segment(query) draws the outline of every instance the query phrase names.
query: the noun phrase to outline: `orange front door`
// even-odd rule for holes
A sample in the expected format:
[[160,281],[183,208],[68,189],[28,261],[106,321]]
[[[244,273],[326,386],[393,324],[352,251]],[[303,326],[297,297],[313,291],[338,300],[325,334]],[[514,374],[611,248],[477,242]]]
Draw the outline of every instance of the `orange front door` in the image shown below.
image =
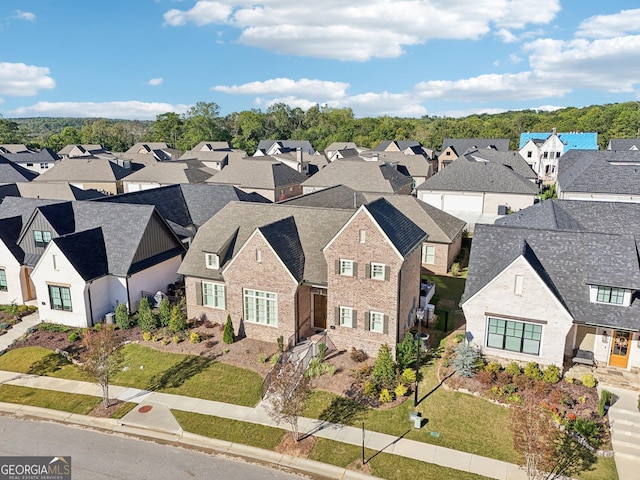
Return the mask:
[[611,346],[611,353],[609,361],[609,366],[623,368],[627,368],[628,360],[631,344],[632,337],[631,336],[631,332],[625,331],[614,331]]

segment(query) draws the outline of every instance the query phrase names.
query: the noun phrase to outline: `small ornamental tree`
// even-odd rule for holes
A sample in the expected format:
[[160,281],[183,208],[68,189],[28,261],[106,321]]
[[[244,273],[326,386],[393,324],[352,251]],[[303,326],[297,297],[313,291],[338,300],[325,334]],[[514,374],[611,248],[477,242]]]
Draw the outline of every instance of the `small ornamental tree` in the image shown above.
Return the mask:
[[480,360],[480,355],[477,349],[465,343],[460,343],[455,349],[455,355],[452,362],[457,373],[464,377],[471,377],[475,375],[475,370],[478,368]]
[[148,298],[142,297],[139,303],[138,310],[137,314],[138,324],[143,332],[152,332],[156,330],[157,326],[157,322],[155,316],[152,311]]
[[401,343],[397,344],[396,353],[396,359],[399,371],[403,371],[411,366],[417,359],[417,353],[419,346],[419,341],[414,338],[408,331]]
[[170,317],[169,324],[168,328],[171,333],[175,333],[184,332],[187,328],[187,319],[183,309],[183,303],[173,306]]
[[161,327],[168,327],[170,321],[171,315],[171,311],[172,309],[169,301],[165,296],[161,301],[159,306],[158,317],[158,322]]
[[109,407],[109,397],[108,393],[109,383],[113,375],[119,370],[123,360],[122,353],[120,349],[121,345],[113,329],[111,328],[103,328],[99,330],[88,329],[83,335],[82,343],[85,350],[84,363],[81,368],[92,377],[101,386],[103,395],[103,403],[105,407]]
[[395,363],[392,357],[390,348],[387,344],[383,344],[378,351],[377,358],[372,371],[372,381],[380,388],[385,388],[391,385],[394,381],[396,372],[395,369]]
[[298,419],[305,409],[310,392],[310,380],[304,373],[302,369],[302,363],[296,364],[289,361],[274,365],[272,372],[271,383],[268,388],[265,406],[268,415],[278,424],[284,422],[290,426],[293,438],[296,443],[299,439]]
[[121,330],[128,329],[132,327],[133,323],[129,314],[127,306],[125,303],[118,303],[115,309],[115,320],[116,324]]
[[228,315],[225,325],[223,333],[223,342],[226,344],[230,344],[234,343],[234,330],[232,321],[230,315]]

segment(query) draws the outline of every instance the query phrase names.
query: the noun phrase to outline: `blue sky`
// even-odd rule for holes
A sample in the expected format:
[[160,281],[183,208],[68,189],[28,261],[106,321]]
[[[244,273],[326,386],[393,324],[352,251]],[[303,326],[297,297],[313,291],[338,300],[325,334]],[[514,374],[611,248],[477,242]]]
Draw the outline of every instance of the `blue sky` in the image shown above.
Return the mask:
[[297,0],[1,0],[0,5],[0,114],[6,118],[37,116],[63,116],[150,119],[168,111],[183,112],[197,101],[217,102],[223,114],[255,108],[264,110],[277,101],[305,110],[315,103],[338,108],[351,107],[357,117],[386,115],[416,117],[425,115],[454,116],[530,108],[543,110],[638,100],[640,88],[640,9],[635,1],[611,0],[320,0],[314,2]]

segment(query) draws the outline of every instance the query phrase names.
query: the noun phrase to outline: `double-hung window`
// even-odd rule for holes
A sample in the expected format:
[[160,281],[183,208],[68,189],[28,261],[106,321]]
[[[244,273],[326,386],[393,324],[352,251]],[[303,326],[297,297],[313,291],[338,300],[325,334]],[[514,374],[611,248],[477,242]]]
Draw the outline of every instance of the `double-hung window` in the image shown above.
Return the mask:
[[339,309],[339,325],[341,326],[353,328],[353,321],[354,313],[352,308],[340,306]]
[[244,289],[244,309],[245,321],[252,323],[256,323],[273,326],[277,326],[277,294],[273,293],[247,289]]
[[219,269],[219,257],[217,254],[211,253],[205,253],[205,258],[206,268],[209,269]]
[[542,332],[542,325],[494,318],[488,318],[487,347],[510,351],[535,355],[539,356]]
[[369,330],[375,332],[384,333],[384,314],[379,312],[373,312],[373,311],[369,313]]
[[6,271],[4,269],[0,269],[0,291],[7,291],[8,287],[6,275]]
[[354,273],[354,262],[351,260],[344,259],[340,259],[339,262],[339,271],[340,275],[345,276],[355,276]]
[[51,308],[55,310],[72,311],[71,297],[70,292],[70,288],[66,287],[53,285],[48,285],[49,290],[50,302]]
[[225,309],[225,286],[226,285],[222,284],[203,282],[202,285],[202,295],[203,305],[219,309]]
[[371,266],[371,277],[372,279],[381,280],[385,280],[385,265],[380,263],[371,263],[370,268]]
[[433,246],[423,245],[422,257],[422,263],[425,264],[431,264],[431,265],[435,264],[435,246]]

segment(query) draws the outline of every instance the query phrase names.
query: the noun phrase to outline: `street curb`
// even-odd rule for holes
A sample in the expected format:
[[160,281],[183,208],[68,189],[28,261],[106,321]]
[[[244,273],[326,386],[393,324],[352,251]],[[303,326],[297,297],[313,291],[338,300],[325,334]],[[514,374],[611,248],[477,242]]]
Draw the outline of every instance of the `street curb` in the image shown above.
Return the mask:
[[208,450],[223,454],[273,465],[286,469],[331,479],[350,480],[383,480],[378,477],[371,476],[352,470],[300,457],[293,456],[255,447],[202,436],[184,431],[178,435],[147,428],[138,427],[131,425],[123,425],[118,419],[95,417],[40,407],[0,402],[0,414],[60,422],[100,431],[104,431],[133,436],[138,438],[158,440],[163,442],[175,444],[186,448],[191,447]]

